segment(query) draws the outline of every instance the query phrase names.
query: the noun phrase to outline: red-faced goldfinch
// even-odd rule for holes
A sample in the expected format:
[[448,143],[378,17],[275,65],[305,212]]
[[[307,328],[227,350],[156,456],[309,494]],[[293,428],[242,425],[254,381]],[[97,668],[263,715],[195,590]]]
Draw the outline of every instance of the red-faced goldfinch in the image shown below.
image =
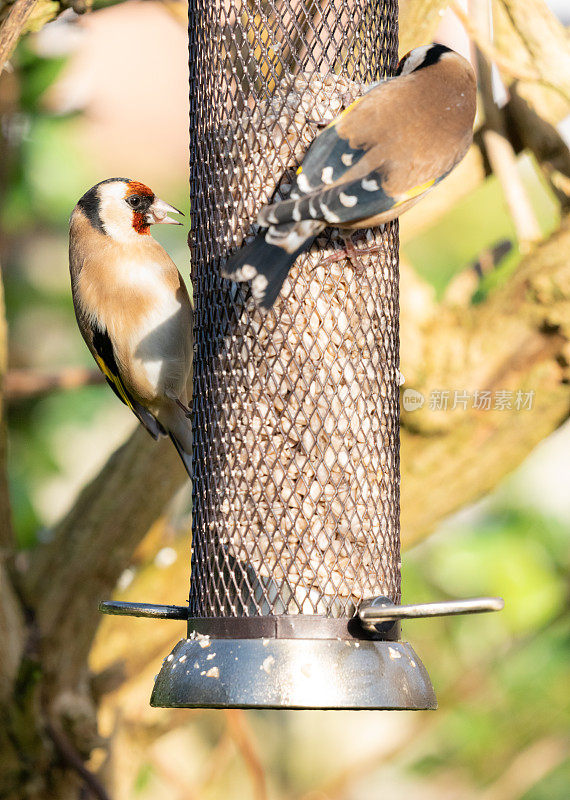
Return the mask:
[[223,276],[236,281],[251,281],[254,297],[266,310],[274,303],[290,268],[299,254],[310,246],[315,236],[328,226],[350,229],[368,228],[393,220],[413,205],[431,188],[446,176],[463,157],[471,144],[476,104],[476,80],[470,63],[444,45],[433,44],[414,49],[401,60],[395,76],[372,86],[315,138],[305,155],[288,199],[261,208],[257,221],[263,229],[252,242],[233,255],[223,267]]
[[186,287],[173,261],[150,234],[151,224],[181,224],[167,215],[180,212],[160,199],[145,185],[128,179],[114,178],[99,182],[82,196],[71,215],[69,256],[73,300],[79,328],[88,347],[110,386],[156,440],[161,435],[169,435],[191,477],[192,438],[188,407],[189,381],[192,363],[192,307]]

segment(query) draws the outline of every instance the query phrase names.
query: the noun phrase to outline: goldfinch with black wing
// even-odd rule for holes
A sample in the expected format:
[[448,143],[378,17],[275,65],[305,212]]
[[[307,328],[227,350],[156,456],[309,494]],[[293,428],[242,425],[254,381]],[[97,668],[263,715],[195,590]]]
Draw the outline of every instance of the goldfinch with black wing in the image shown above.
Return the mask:
[[223,267],[222,275],[235,281],[251,281],[254,298],[267,310],[275,301],[290,268],[300,253],[309,248],[316,235],[328,226],[351,230],[371,227],[393,220],[416,203],[431,188],[444,178],[465,155],[471,143],[476,104],[476,80],[472,67],[466,59],[444,45],[434,44],[414,49],[401,59],[395,76],[372,86],[313,140],[297,173],[289,198],[261,208],[257,221],[263,230],[252,241],[234,254]]
[[71,215],[69,258],[73,300],[77,321],[84,340],[113,391],[129,407],[153,438],[166,435],[170,436],[191,478],[192,438],[188,406],[192,360],[192,306],[186,287],[176,266],[164,249],[150,234],[151,224],[182,224],[168,215],[182,213],[159,198],[144,184],[125,178],[112,178],[98,183],[82,196]]

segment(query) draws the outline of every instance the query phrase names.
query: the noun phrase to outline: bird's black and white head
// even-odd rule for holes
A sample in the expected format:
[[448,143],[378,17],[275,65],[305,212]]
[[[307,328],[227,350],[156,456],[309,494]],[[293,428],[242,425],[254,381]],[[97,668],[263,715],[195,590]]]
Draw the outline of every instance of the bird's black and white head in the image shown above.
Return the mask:
[[164,201],[156,197],[150,188],[139,182],[124,178],[112,178],[100,182],[87,191],[78,202],[77,206],[96,230],[118,241],[126,242],[136,240],[141,236],[149,235],[151,224],[182,224],[176,220],[168,216],[169,212],[179,214],[183,213]]
[[447,46],[440,44],[431,44],[415,48],[402,57],[398,65],[396,72],[396,76],[404,76],[436,64],[446,57],[458,55]]

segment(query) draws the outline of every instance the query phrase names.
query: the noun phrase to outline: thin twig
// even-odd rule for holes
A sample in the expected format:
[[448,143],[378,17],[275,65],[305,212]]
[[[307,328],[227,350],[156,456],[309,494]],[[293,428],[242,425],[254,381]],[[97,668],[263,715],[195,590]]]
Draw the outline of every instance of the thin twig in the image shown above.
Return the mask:
[[[491,167],[501,186],[514,225],[521,250],[527,249],[531,244],[540,240],[542,236],[539,224],[518,172],[515,153],[506,135],[504,119],[500,109],[494,102],[491,66],[484,53],[477,46],[477,60],[479,84],[485,115],[485,123],[482,136]],[[474,0],[470,6],[475,28],[480,32],[490,30],[490,11],[486,0]]]
[[[354,761],[326,782],[302,795],[300,800],[320,800],[325,797],[329,800],[339,800],[346,796],[352,784],[373,772],[383,765],[388,763],[393,764],[394,760],[403,753],[410,757],[414,751],[411,749],[413,744],[417,744],[421,737],[429,732],[433,733],[436,728],[442,725],[447,716],[438,712],[439,716],[432,714],[423,714],[418,720],[413,730],[391,747],[386,749],[384,743],[380,751],[376,750]],[[430,735],[429,741],[433,740]]]
[[517,754],[496,781],[478,795],[479,800],[515,800],[524,796],[540,781],[567,759],[569,752],[568,742],[560,737],[552,736],[539,739]]
[[255,796],[258,800],[267,800],[267,792],[265,771],[260,758],[256,750],[253,737],[250,730],[244,711],[240,709],[227,709],[225,713],[226,720],[229,733],[239,749],[252,778],[254,784]]
[[510,143],[504,133],[489,128],[482,133],[485,148],[492,168],[501,185],[518,238],[520,249],[524,251],[542,238],[540,227],[524,186],[518,173],[516,157]]
[[10,370],[7,374],[4,381],[5,400],[10,403],[28,399],[54,391],[69,390],[91,385],[96,385],[104,382],[104,376],[99,370],[76,367],[68,367],[55,372],[40,372],[33,370]]
[[204,772],[201,778],[199,788],[201,796],[205,796],[209,793],[208,790],[218,776],[222,774],[230,759],[230,757],[234,755],[233,740],[227,729],[222,734],[215,746],[208,755],[208,759],[204,767]]
[[56,727],[52,722],[48,721],[46,725],[46,730],[56,747],[64,762],[80,776],[93,795],[100,800],[111,800],[103,786],[95,775],[87,768],[78,752],[73,745],[61,730]]
[[152,764],[160,773],[163,778],[177,795],[185,800],[198,800],[198,794],[196,789],[186,774],[179,767],[178,763],[173,764],[171,759],[165,754],[155,748],[150,758]]
[[469,37],[472,41],[486,57],[488,61],[495,63],[497,67],[514,78],[521,80],[541,82],[551,86],[551,84],[543,79],[538,70],[526,69],[522,68],[520,64],[512,61],[497,49],[491,41],[485,36],[478,29],[473,23],[470,16],[466,13],[456,0],[452,3],[451,8],[462,24]]

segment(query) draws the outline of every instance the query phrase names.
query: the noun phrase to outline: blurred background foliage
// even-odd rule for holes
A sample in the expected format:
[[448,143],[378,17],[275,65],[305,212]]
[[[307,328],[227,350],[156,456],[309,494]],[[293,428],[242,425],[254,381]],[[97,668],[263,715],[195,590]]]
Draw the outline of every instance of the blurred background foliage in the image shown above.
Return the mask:
[[[492,616],[409,622],[403,628],[430,672],[441,706],[436,714],[361,712],[262,712],[172,711],[147,708],[152,679],[168,649],[183,633],[176,624],[110,618],[102,622],[91,660],[96,673],[124,662],[124,675],[102,701],[101,733],[113,740],[111,751],[96,748],[89,765],[112,786],[115,800],[241,798],[377,800],[395,793],[407,799],[565,800],[569,795],[568,736],[568,549],[570,525],[570,428],[567,424],[545,441],[491,496],[454,516],[403,556],[403,602],[421,602],[459,596],[498,594],[506,598],[505,612]],[[0,82],[1,147],[0,156],[0,254],[5,288],[10,370],[42,371],[93,366],[75,326],[67,275],[67,219],[77,199],[91,184],[113,173],[144,180],[175,206],[187,210],[186,89],[184,12],[180,5],[132,2],[80,19],[72,11],[21,42]],[[11,503],[21,557],[45,539],[81,488],[133,428],[135,422],[104,385],[7,398]],[[425,225],[420,207],[402,223],[402,257],[441,296],[481,255],[503,240],[511,249],[478,284],[470,302],[477,302],[508,278],[521,259],[516,232],[496,177],[489,176],[458,200],[452,189],[443,211]],[[117,589],[117,598],[185,603],[189,566],[188,496],[182,492],[137,550]],[[524,152],[516,164],[544,237],[560,223],[560,204],[532,155]],[[188,251],[180,228],[156,233],[188,278]]]

